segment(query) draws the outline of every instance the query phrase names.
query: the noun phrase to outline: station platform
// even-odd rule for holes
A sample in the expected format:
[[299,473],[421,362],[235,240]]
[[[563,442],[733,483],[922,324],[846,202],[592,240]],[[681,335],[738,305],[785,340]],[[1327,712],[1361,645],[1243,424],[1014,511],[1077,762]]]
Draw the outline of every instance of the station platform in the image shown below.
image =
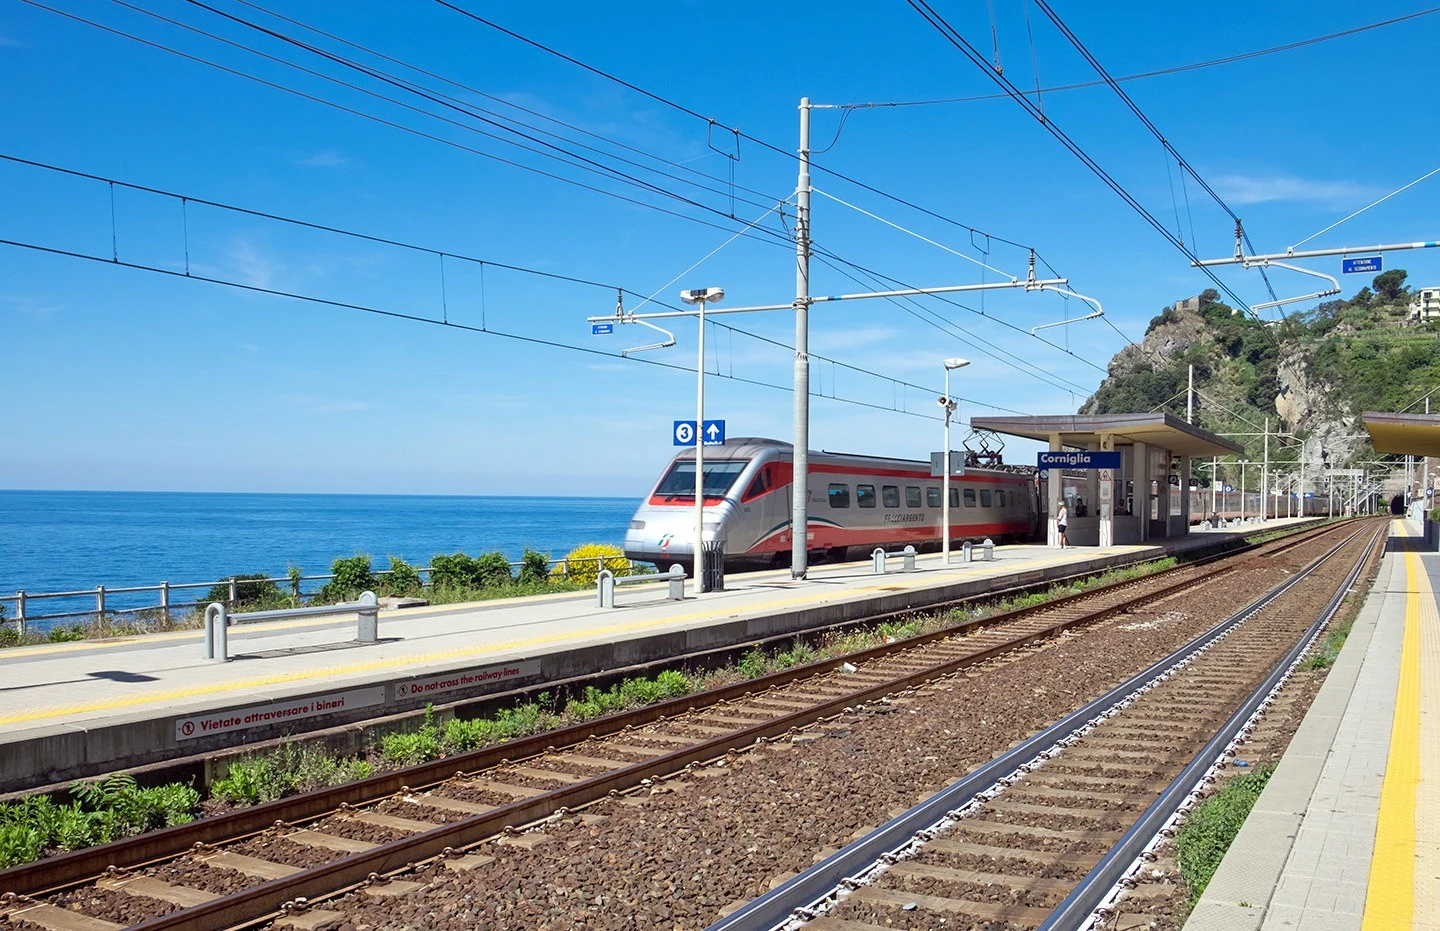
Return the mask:
[[205,660],[204,633],[198,630],[0,650],[0,793],[247,744],[495,693],[530,684],[618,669],[893,611],[918,609],[1000,588],[1062,578],[1189,549],[1222,546],[1240,535],[1295,523],[1281,520],[1229,530],[1203,530],[1155,546],[1072,547],[1062,550],[1039,545],[996,546],[994,560],[942,565],[939,553],[920,555],[916,571],[903,572],[896,557],[885,575],[874,574],[870,562],[815,566],[805,581],[793,581],[788,570],[727,576],[726,590],[669,602],[664,583],[617,587],[615,608],[599,608],[595,591],[380,612],[378,643],[357,644],[354,614],[231,626],[228,663]]
[[1430,929],[1440,931],[1440,620],[1436,593],[1440,591],[1440,553],[1422,551],[1420,524],[1397,518],[1375,582],[1341,652],[1285,754],[1185,926],[1186,931]]

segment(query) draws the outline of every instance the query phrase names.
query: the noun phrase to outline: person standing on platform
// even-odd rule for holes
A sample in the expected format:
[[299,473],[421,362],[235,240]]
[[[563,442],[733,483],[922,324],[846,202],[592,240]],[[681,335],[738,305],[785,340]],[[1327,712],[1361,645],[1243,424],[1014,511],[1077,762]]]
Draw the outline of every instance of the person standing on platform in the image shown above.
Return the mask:
[[1067,542],[1066,533],[1068,521],[1068,508],[1063,498],[1060,503],[1056,517],[1056,525],[1058,542],[1061,549],[1067,548]]

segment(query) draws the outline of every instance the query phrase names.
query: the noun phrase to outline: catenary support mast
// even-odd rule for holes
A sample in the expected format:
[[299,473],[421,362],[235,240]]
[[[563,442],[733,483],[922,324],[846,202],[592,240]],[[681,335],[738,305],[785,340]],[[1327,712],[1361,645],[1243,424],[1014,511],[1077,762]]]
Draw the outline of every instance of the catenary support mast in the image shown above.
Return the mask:
[[810,175],[810,131],[811,105],[809,97],[800,100],[799,171],[797,184],[796,263],[794,398],[794,422],[791,573],[794,579],[805,578],[808,568],[808,515],[809,379],[808,334],[811,180]]

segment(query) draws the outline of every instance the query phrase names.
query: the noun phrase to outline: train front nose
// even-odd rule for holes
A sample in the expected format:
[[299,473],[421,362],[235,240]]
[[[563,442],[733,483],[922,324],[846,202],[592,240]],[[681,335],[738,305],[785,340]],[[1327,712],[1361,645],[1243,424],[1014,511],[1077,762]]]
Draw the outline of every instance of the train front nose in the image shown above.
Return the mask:
[[689,564],[693,558],[694,542],[694,530],[693,511],[686,515],[691,518],[687,520],[677,515],[656,515],[652,512],[632,520],[626,533],[624,548],[627,556],[633,559],[653,563],[663,571],[673,563]]

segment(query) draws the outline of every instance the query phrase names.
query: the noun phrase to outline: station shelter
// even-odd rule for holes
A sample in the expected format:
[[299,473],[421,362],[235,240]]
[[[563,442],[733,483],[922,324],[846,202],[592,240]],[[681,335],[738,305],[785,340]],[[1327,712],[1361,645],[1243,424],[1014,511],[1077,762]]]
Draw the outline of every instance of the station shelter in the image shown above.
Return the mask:
[[1046,442],[1051,453],[1070,450],[1119,454],[1118,468],[1049,469],[1040,485],[1049,545],[1058,545],[1054,516],[1063,498],[1069,514],[1067,540],[1073,545],[1140,544],[1148,540],[1182,536],[1189,532],[1191,464],[1193,459],[1244,454],[1240,446],[1165,412],[1141,414],[971,417],[972,428]]
[[1440,458],[1440,415],[1373,412],[1365,412],[1361,417],[1376,453],[1406,455],[1422,460],[1417,487],[1412,490],[1413,497],[1418,500],[1423,496],[1425,511],[1440,506],[1435,488],[1438,480],[1435,464]]

